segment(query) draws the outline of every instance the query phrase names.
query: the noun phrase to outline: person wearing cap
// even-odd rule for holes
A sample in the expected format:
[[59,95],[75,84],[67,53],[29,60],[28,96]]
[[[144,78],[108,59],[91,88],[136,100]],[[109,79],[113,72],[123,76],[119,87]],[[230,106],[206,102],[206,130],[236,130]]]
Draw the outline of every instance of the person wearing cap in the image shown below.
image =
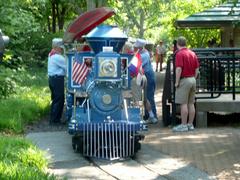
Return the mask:
[[50,120],[50,124],[56,124],[61,123],[61,119],[64,105],[64,77],[66,73],[66,64],[64,56],[62,55],[64,46],[63,47],[63,42],[61,38],[54,38],[52,41],[52,49],[48,56],[48,68],[49,86],[51,93],[51,101],[52,99],[51,105]]
[[173,128],[174,133],[175,132],[182,132],[190,130],[194,130],[193,122],[195,115],[195,109],[194,105],[195,99],[196,83],[196,79],[198,75],[199,66],[199,62],[197,57],[195,53],[186,47],[186,41],[185,37],[180,37],[178,38],[177,43],[178,51],[177,51],[175,56],[176,78],[175,85],[176,89],[175,96],[175,102],[176,104],[180,104],[181,118],[181,124]]
[[[155,80],[155,74],[152,67],[151,62],[150,55],[148,51],[144,48],[146,44],[146,41],[142,39],[137,39],[134,45],[134,51],[138,51],[140,53],[142,61],[142,67],[147,80],[146,91],[147,100],[150,102],[149,107],[146,107],[145,114],[145,119],[148,119],[148,122],[151,123],[156,123],[158,122],[155,101],[154,97],[156,85]],[[146,105],[148,105],[147,103]]]
[[162,66],[164,59],[164,58],[166,54],[166,49],[163,44],[163,42],[161,39],[160,41],[156,48],[156,72],[158,72],[158,66],[160,63],[160,71],[161,71],[163,70]]

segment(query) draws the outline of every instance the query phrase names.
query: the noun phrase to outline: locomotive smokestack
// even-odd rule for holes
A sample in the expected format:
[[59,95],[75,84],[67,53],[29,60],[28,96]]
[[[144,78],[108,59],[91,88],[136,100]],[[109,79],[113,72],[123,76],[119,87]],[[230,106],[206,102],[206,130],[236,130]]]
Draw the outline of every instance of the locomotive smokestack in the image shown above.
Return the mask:
[[93,50],[96,54],[102,51],[103,47],[106,46],[112,46],[114,51],[118,53],[119,53],[122,48],[127,40],[127,35],[122,32],[117,26],[104,25],[100,25],[92,30],[92,31],[85,36],[86,40],[90,45]]

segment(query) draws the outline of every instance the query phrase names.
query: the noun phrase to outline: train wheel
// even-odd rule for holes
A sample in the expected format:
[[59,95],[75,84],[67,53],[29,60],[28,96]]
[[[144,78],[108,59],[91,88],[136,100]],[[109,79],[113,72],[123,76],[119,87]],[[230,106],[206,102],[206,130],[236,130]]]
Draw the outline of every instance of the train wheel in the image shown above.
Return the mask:
[[136,153],[141,149],[141,145],[139,141],[135,140],[134,149],[134,153]]
[[74,152],[79,153],[83,153],[83,137],[81,136],[73,136],[72,139],[72,145]]

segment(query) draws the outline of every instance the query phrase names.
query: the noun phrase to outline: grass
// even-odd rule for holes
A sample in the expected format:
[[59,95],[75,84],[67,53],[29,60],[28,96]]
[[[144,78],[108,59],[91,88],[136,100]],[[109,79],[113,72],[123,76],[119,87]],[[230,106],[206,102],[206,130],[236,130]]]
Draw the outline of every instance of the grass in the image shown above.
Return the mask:
[[55,177],[45,172],[47,166],[47,162],[44,158],[44,154],[24,138],[15,136],[16,137],[11,137],[3,135],[0,135],[0,160],[1,158],[0,165],[0,179],[9,180],[23,180],[46,179],[55,179]]
[[1,100],[0,105],[0,131],[10,131],[14,133],[20,133],[24,132],[24,126],[29,123],[37,120],[41,117],[45,115],[49,112],[50,96],[49,88],[47,86],[47,78],[46,74],[43,70],[37,73],[33,69],[29,72],[24,71],[17,74],[16,80],[17,84],[16,90],[16,94],[10,96],[9,98]]
[[24,129],[25,125],[38,120],[49,112],[50,98],[50,93],[48,87],[47,75],[45,69],[33,69],[29,70],[23,70],[15,72],[13,70],[14,78],[16,85],[15,94],[10,95],[7,99],[1,99],[0,104],[0,179],[9,180],[37,180],[42,179],[47,180],[56,179],[55,175],[49,175],[46,171],[48,165],[43,152],[39,150],[30,142],[23,138]]

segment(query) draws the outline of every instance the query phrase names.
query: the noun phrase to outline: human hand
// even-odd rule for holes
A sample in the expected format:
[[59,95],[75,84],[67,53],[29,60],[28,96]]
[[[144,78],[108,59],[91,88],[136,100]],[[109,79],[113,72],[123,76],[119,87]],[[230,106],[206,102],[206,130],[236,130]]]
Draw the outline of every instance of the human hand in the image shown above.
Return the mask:
[[177,81],[175,84],[175,88],[178,88],[179,87],[179,83]]

